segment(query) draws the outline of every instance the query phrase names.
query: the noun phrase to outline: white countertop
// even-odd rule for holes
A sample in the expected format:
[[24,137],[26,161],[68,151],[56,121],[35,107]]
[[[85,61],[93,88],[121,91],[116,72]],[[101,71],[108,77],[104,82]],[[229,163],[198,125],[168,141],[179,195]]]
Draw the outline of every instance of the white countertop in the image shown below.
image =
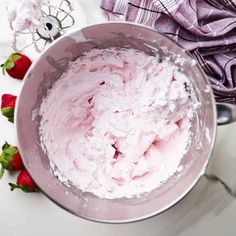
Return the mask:
[[[183,200],[167,211],[162,214],[147,220],[135,223],[118,225],[104,224],[87,221],[73,215],[60,208],[46,198],[43,194],[39,193],[26,194],[20,191],[11,192],[7,182],[14,182],[17,175],[6,173],[0,183],[0,235],[9,236],[39,236],[52,233],[57,236],[68,235],[72,236],[76,235],[91,236],[89,235],[118,236],[122,235],[139,236],[143,235],[152,236],[174,236],[179,235],[184,236],[213,235],[217,236],[223,235],[227,236],[236,235],[236,199],[230,196],[219,182],[212,182],[202,177],[198,184],[194,188]],[[234,149],[236,137],[236,123],[218,128],[218,136],[212,162],[216,159],[225,157],[225,162],[235,155]],[[99,8],[100,0],[78,0],[80,4],[81,26],[97,22],[105,21],[107,19]],[[0,43],[0,63],[4,60],[7,55],[11,53],[9,41],[10,30],[7,23],[4,4],[0,3],[0,20],[1,24]],[[10,143],[15,144],[15,134],[13,125],[7,121],[4,117],[0,116],[0,146],[6,140]],[[11,93],[17,95],[20,90],[21,82],[0,75],[0,96],[4,93]]]

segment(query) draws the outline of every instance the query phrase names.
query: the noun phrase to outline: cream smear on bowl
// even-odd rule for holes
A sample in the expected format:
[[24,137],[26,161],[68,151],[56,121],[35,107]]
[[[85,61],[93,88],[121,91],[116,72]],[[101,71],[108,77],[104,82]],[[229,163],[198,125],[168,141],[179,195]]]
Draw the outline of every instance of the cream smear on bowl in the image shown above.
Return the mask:
[[107,198],[111,199],[125,197],[133,197],[152,190],[158,187],[179,170],[181,160],[186,152],[191,139],[191,122],[193,115],[193,100],[191,95],[189,79],[172,64],[166,61],[160,62],[156,56],[150,56],[140,51],[128,49],[107,48],[109,49],[93,49],[71,63],[68,69],[54,85],[48,91],[40,106],[39,113],[41,117],[40,126],[40,133],[41,145],[48,157],[55,175],[63,182],[68,182],[86,192],[90,192],[102,198]]

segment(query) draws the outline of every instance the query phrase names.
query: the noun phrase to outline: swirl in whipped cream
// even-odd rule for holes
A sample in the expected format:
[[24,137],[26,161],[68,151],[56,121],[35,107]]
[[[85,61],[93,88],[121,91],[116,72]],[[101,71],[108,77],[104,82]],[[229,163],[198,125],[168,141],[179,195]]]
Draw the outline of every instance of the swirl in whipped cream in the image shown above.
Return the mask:
[[40,134],[43,148],[47,154],[52,166],[58,169],[55,174],[62,177],[83,191],[91,192],[102,198],[110,198],[133,197],[152,190],[158,187],[177,171],[181,160],[186,152],[191,138],[190,128],[193,111],[190,93],[186,89],[189,83],[188,78],[173,65],[165,61],[160,63],[157,57],[147,55],[137,50],[109,48],[110,49],[94,49],[86,53],[70,64],[68,69],[47,93],[40,107],[41,122],[40,127]]

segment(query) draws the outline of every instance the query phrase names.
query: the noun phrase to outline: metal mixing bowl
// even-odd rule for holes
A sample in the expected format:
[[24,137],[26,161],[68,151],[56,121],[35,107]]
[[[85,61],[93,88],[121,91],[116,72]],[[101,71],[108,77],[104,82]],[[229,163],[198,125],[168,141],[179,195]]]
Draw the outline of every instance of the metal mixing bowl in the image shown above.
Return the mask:
[[[215,101],[210,87],[203,72],[190,55],[182,48],[169,38],[147,27],[131,23],[112,22],[94,25],[81,29],[77,29],[65,35],[57,40],[45,51],[40,56],[38,60],[34,62],[24,79],[22,89],[17,104],[15,119],[16,129],[19,149],[23,159],[24,164],[31,175],[44,194],[53,201],[63,208],[76,215],[85,218],[97,221],[118,223],[135,221],[149,217],[162,212],[176,203],[186,195],[192,188],[203,174],[212,152],[215,138],[216,128],[216,122]],[[159,188],[151,192],[140,197],[136,197],[129,199],[124,198],[115,200],[101,199],[90,193],[82,192],[78,189],[62,184],[53,174],[50,169],[49,161],[46,154],[41,149],[39,137],[39,127],[40,117],[36,115],[41,102],[47,91],[66,69],[70,61],[74,60],[84,52],[96,48],[107,48],[110,47],[116,47],[135,48],[143,51],[148,54],[159,54],[161,60],[167,58],[178,66],[190,79],[193,85],[197,98],[202,105],[197,110],[194,116],[192,128],[193,138],[188,151],[181,163],[184,167],[182,172],[173,176]]]

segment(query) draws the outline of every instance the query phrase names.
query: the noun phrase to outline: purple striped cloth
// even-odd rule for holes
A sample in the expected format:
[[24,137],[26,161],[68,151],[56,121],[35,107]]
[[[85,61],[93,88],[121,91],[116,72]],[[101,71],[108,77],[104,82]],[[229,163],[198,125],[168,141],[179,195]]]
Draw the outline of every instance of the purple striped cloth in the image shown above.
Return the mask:
[[109,20],[114,20],[131,21],[147,25],[153,27],[171,37],[192,53],[202,67],[208,77],[214,91],[217,101],[233,103],[236,103],[236,0],[146,0],[102,0],[101,6],[108,14]]

